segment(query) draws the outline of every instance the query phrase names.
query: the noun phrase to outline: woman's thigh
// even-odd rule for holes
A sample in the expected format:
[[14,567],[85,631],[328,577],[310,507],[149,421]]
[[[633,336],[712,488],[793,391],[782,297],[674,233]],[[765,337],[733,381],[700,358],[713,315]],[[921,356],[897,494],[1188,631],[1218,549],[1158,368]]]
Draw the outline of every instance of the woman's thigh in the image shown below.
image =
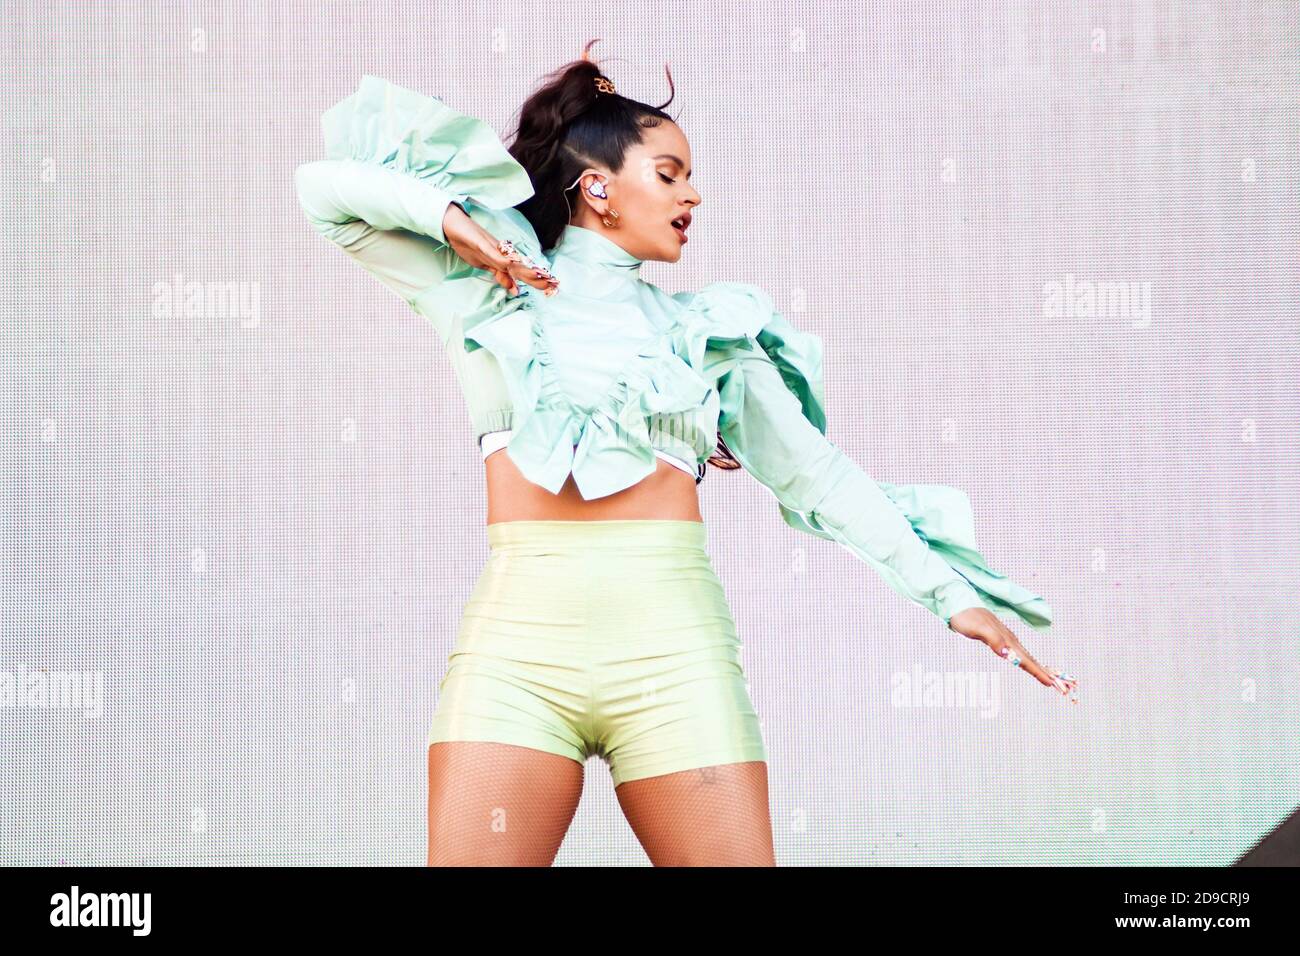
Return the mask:
[[623,782],[614,790],[625,816],[654,866],[775,866],[767,781],[767,764],[761,760],[686,770]]
[[584,766],[572,758],[525,747],[493,742],[457,741],[432,743],[428,749],[428,866],[551,866],[572,820],[582,794]]

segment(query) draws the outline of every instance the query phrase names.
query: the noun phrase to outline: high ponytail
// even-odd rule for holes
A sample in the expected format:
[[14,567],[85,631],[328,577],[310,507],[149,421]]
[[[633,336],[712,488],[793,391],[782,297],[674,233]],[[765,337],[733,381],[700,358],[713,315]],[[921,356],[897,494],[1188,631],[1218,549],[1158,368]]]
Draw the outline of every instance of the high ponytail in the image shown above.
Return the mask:
[[[598,88],[596,79],[608,79],[587,54],[598,40],[588,41],[581,57],[546,75],[543,84],[521,105],[518,124],[508,149],[513,158],[528,172],[534,188],[534,195],[516,207],[531,224],[544,251],[555,247],[577,206],[575,179],[589,166],[602,166],[617,174],[622,169],[627,148],[641,142],[642,130],[675,119],[662,109],[676,96],[671,74],[665,63],[670,95],[661,106],[652,106]],[[741,466],[719,435],[717,452],[707,462],[726,471]]]
[[597,88],[596,78],[607,78],[587,53],[598,40],[589,41],[581,57],[546,75],[543,85],[521,105],[518,124],[509,152],[531,176],[535,194],[516,208],[530,221],[545,251],[555,246],[576,207],[575,189],[566,191],[584,169],[597,164],[619,173],[628,147],[641,141],[641,130],[674,119],[661,108],[673,100],[672,75],[665,64],[670,90],[669,100],[657,108],[614,93],[604,92]]

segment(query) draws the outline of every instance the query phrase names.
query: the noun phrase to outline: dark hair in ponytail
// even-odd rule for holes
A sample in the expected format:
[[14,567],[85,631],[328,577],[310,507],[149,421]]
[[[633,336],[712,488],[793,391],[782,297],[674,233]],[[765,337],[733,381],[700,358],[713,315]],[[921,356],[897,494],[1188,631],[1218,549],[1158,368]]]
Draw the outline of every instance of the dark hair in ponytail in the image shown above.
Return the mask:
[[[598,165],[619,173],[628,147],[641,142],[643,128],[657,127],[663,120],[676,121],[663,110],[676,95],[670,71],[665,63],[670,93],[669,99],[657,107],[598,89],[595,80],[605,75],[587,54],[598,40],[588,41],[581,57],[546,75],[544,82],[520,107],[518,124],[509,149],[511,155],[529,174],[535,194],[516,207],[532,225],[544,251],[554,248],[578,203],[571,197],[566,199],[566,190],[586,167]],[[719,435],[718,452],[707,461],[726,471],[741,466]]]
[[516,207],[532,225],[544,251],[554,247],[578,205],[571,194],[566,203],[565,191],[586,167],[597,165],[605,167],[616,173],[621,170],[627,148],[642,141],[642,128],[658,126],[663,120],[674,120],[662,108],[672,101],[673,81],[666,65],[671,97],[660,107],[651,106],[614,93],[603,92],[596,87],[596,78],[606,78],[598,65],[586,56],[597,40],[592,40],[584,47],[583,56],[546,75],[544,83],[520,106],[519,121],[509,152],[530,175],[535,194]]

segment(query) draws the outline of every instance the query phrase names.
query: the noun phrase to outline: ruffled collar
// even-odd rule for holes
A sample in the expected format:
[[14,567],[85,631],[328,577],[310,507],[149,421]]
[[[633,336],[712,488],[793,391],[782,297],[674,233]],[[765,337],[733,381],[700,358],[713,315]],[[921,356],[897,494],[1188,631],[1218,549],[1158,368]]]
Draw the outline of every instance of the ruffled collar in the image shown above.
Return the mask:
[[568,224],[551,254],[568,256],[587,265],[605,268],[637,278],[644,260],[636,257],[602,234],[584,227]]

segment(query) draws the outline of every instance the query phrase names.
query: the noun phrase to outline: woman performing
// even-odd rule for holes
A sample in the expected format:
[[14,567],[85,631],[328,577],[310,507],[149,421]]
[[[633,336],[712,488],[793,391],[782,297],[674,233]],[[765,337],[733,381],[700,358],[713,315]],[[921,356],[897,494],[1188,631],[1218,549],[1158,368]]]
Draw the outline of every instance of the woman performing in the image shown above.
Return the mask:
[[1051,611],[1041,598],[987,567],[975,545],[970,503],[958,488],[877,484],[825,437],[820,338],[793,327],[755,285],[726,281],[671,295],[640,277],[644,261],[678,262],[701,196],[691,184],[692,160],[687,137],[664,110],[623,97],[587,54],[556,71],[522,106],[516,135],[508,150],[488,125],[429,97],[371,75],[323,116],[327,158],[296,169],[299,201],[314,226],[435,326],[453,366],[485,461],[489,557],[466,605],[428,736],[428,864],[433,865],[551,865],[580,801],[585,762],[593,753],[608,762],[621,808],[653,865],[774,865],[764,743],[739,660],[741,642],[709,557],[696,488],[707,466],[747,471],[772,492],[787,525],[844,546],[879,572],[893,589],[1061,693],[1073,694],[1075,681],[1041,667],[995,614],[1014,615],[1036,629],[1049,627]]

